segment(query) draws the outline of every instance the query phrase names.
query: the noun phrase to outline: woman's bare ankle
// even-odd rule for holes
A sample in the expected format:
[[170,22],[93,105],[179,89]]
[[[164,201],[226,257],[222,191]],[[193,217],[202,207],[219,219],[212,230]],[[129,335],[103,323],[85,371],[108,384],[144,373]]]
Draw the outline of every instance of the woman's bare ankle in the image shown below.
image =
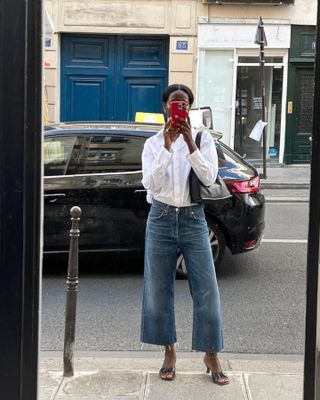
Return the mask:
[[165,348],[165,357],[164,361],[163,366],[168,368],[170,367],[174,367],[176,362],[176,352],[175,345],[166,345]]
[[210,358],[218,358],[218,353],[214,352],[210,353],[212,352],[208,353],[210,352],[206,352],[205,355],[206,356]]
[[175,345],[173,344],[171,345],[165,345],[165,352],[174,353],[176,352]]

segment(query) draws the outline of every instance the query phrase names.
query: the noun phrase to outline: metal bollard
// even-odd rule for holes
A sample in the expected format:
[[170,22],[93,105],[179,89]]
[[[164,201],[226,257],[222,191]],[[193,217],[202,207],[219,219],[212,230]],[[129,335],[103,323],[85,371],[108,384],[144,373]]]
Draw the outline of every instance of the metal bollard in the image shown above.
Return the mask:
[[75,206],[70,211],[72,224],[69,236],[70,236],[70,241],[68,265],[67,282],[66,307],[65,326],[64,349],[64,354],[63,358],[64,364],[64,377],[73,376],[74,375],[74,365],[73,354],[75,338],[76,305],[77,301],[78,277],[78,256],[79,238],[80,234],[79,225],[81,210],[79,207]]

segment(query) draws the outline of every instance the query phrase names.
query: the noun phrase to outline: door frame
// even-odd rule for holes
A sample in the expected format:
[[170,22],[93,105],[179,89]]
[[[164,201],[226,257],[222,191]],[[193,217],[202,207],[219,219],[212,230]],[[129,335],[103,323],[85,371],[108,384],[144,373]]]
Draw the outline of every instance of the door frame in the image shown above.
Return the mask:
[[[59,35],[58,42],[59,42],[58,49],[57,78],[57,98],[56,111],[58,119],[61,123],[62,105],[62,77],[63,73],[62,62],[62,45],[63,37],[101,37],[102,39],[108,37],[114,39],[113,48],[114,58],[113,62],[114,66],[114,82],[113,86],[115,92],[120,80],[119,66],[123,60],[123,55],[121,51],[121,43],[124,43],[124,39],[130,38],[146,40],[159,40],[165,41],[165,48],[166,76],[164,82],[164,89],[169,83],[170,61],[170,35],[164,34],[159,35],[155,34],[109,34],[65,32]],[[116,105],[119,94],[115,93],[114,101]],[[113,120],[118,119],[115,111],[113,114]],[[149,70],[148,71],[147,78],[151,74]],[[161,95],[159,98],[159,102],[161,102]]]
[[288,69],[288,82],[290,82],[290,85],[288,85],[288,96],[287,94],[288,104],[291,100],[293,103],[293,112],[289,114],[287,109],[286,118],[286,142],[284,158],[284,162],[287,164],[299,163],[300,164],[306,164],[306,161],[294,161],[295,157],[294,148],[295,138],[293,133],[294,131],[295,115],[295,107],[297,96],[297,92],[296,88],[297,84],[296,80],[297,78],[297,71],[304,69],[314,69],[314,61],[310,60],[309,62],[305,60],[304,62],[291,62]]
[[[265,66],[281,66],[283,69],[283,82],[282,91],[281,114],[280,141],[279,156],[279,164],[283,163],[284,157],[285,144],[286,122],[286,108],[288,81],[288,49],[266,49],[265,54],[266,57],[282,57],[283,59],[282,63],[266,63]],[[257,50],[251,49],[236,49],[235,53],[234,62],[234,85],[232,107],[233,107],[232,112],[230,144],[230,148],[234,149],[235,133],[235,129],[236,109],[235,111],[236,96],[237,70],[238,66],[259,66],[259,63],[239,63],[239,57],[257,57],[258,53]]]

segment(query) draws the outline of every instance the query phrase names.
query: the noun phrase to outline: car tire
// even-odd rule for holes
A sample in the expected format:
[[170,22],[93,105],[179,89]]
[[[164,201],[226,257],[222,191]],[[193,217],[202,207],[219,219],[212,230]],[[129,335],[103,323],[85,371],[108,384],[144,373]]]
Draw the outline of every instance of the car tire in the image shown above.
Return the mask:
[[[213,221],[208,220],[209,236],[210,244],[211,244],[214,261],[216,271],[218,270],[224,255],[226,244],[225,236],[224,235],[218,224]],[[183,255],[179,250],[177,258],[176,271],[176,279],[187,279],[187,271],[185,261]]]

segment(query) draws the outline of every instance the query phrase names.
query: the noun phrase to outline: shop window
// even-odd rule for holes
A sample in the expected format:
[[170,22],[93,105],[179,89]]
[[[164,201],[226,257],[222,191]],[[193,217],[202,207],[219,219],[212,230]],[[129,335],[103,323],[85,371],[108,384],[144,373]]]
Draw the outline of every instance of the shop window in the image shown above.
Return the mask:
[[[236,109],[235,132],[235,140],[234,147],[237,152],[243,156],[245,156],[253,162],[261,163],[262,157],[262,141],[254,140],[250,135],[257,122],[261,119],[262,113],[261,80],[261,72],[259,66],[239,66],[237,72]],[[267,125],[265,129],[267,140],[267,158],[271,161],[279,161],[281,125],[282,90],[283,80],[283,67],[265,66],[265,104],[267,111]]]
[[230,131],[232,114],[232,99],[233,77],[234,64],[233,63],[233,51],[227,50],[209,50],[200,52],[198,83],[198,107],[211,106],[213,117],[213,128],[223,134],[222,140],[229,145],[231,133]]

